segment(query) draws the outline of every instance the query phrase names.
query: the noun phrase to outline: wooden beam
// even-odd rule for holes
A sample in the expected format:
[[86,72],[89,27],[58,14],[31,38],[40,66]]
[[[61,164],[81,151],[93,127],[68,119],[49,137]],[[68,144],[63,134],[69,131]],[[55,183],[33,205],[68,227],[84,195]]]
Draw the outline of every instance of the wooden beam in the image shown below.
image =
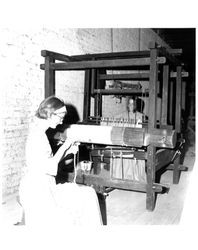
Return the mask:
[[127,83],[119,80],[115,80],[111,86],[108,88],[112,89],[113,88],[118,89],[122,88],[123,89],[127,89],[125,88],[130,89],[135,89],[139,90],[143,88],[142,87],[140,83]]
[[46,56],[45,59],[45,77],[44,75],[45,79],[44,88],[45,92],[44,95],[45,93],[45,98],[46,98],[52,95],[55,95],[55,71],[50,67],[50,63],[53,63],[54,61],[55,60],[48,56]]
[[125,58],[148,57],[150,56],[150,51],[148,50],[146,51],[133,51],[115,52],[105,53],[101,53],[78,55],[73,55],[72,57],[73,59],[84,60],[91,60],[92,58],[99,59],[107,59],[111,58],[112,59],[121,58]]
[[169,74],[169,66],[167,65],[163,65],[163,86],[162,95],[161,112],[161,125],[167,125],[167,117],[168,101],[168,90]]
[[149,111],[148,118],[149,116],[148,123],[149,128],[155,128],[156,126],[156,116],[157,92],[158,71],[158,66],[156,61],[157,55],[157,51],[156,49],[152,49],[151,52],[151,59],[150,72],[149,89]]
[[99,75],[99,78],[102,80],[148,80],[149,78],[149,73],[132,73],[128,74],[108,74],[104,75],[104,74]]
[[84,97],[83,114],[83,121],[87,121],[89,116],[90,116],[90,97],[91,99],[90,91],[91,91],[90,89],[91,85],[90,87],[91,77],[91,70],[87,70],[85,71],[84,92]]
[[[185,77],[189,77],[189,73],[188,72],[182,71],[181,73],[181,77],[184,78]],[[177,72],[170,72],[170,77],[172,78],[176,78],[177,76]]]
[[[98,175],[90,174],[78,174],[76,180],[77,183],[81,184],[85,184],[89,186],[93,185],[94,186],[110,187],[120,189],[136,191],[146,192],[147,188],[147,184],[128,180],[116,179],[105,178]],[[157,183],[153,183],[153,184],[152,188],[154,192],[162,192],[164,186]],[[71,172],[68,176],[68,181],[72,182],[74,178],[74,174],[72,173]]]
[[167,49],[163,48],[159,48],[159,55],[161,56],[165,56],[169,62],[173,64],[174,65],[181,65],[181,62],[173,55],[169,53]]
[[170,97],[169,102],[169,122],[172,126],[173,124],[173,95],[174,87],[173,89],[174,86],[173,81],[170,81],[170,85],[169,96]]
[[[178,169],[181,171],[188,171],[188,167],[183,165],[179,165]],[[174,164],[169,164],[166,169],[169,170],[174,170]]]
[[[124,58],[149,57],[150,55],[150,51],[129,51],[121,52],[101,53],[78,55],[70,55],[70,56],[63,54],[47,50],[42,50],[41,52],[41,56],[45,57],[48,56],[52,57],[53,59],[67,62],[68,61],[76,61],[89,60],[93,58],[98,59],[105,59],[111,58],[113,59]],[[166,49],[169,54],[178,55],[182,54],[182,49],[172,49],[166,48]]]
[[91,69],[91,94],[93,97],[94,91],[95,87],[96,89],[97,84],[96,69]]
[[179,155],[175,160],[173,164],[174,164],[173,173],[173,184],[178,184],[179,182],[181,170],[180,172],[180,164],[181,158]]
[[183,53],[181,49],[176,49],[166,48],[159,45],[156,42],[152,41],[150,42],[149,43],[149,47],[152,51],[152,49],[157,49],[160,56],[161,56],[161,55],[166,57],[170,62],[176,65],[181,65],[181,63],[174,55]]
[[[143,66],[150,65],[150,58],[133,58],[131,59],[124,59],[104,60],[84,61],[73,62],[61,63],[51,63],[50,65],[51,69],[56,70],[83,70],[93,68],[115,68],[122,67]],[[166,62],[166,58],[164,57],[159,57],[155,59],[158,64],[162,64]],[[45,65],[41,64],[41,69],[45,69]]]
[[[95,89],[94,92],[94,94],[109,95],[124,95],[139,94],[143,93],[143,90],[139,89]],[[148,91],[144,91],[145,94],[148,94]]]
[[[156,62],[158,52],[157,49],[153,48],[153,50],[151,47],[151,51],[150,60],[151,58],[150,65],[150,69],[149,90],[149,99],[148,128],[149,130],[157,128],[156,127],[156,116],[157,108],[156,110],[157,100],[157,89],[158,73],[158,69],[157,60]],[[152,187],[153,187],[153,183],[155,182],[155,159],[156,147],[152,145],[149,145],[147,149],[147,153],[148,157],[146,164],[147,170],[147,184],[146,201],[146,206],[147,210],[152,211],[154,210],[156,197]],[[149,45],[152,46],[152,44]]]
[[[98,92],[94,97],[94,113],[95,117],[101,117],[102,115],[102,97],[101,93]],[[105,70],[106,69],[97,69],[96,72],[96,89],[101,89],[99,88],[104,89],[105,87],[105,81],[100,81],[98,75],[99,77],[100,71],[101,70],[102,70],[103,74]]]
[[[149,73],[148,73],[142,72],[144,73],[137,73],[121,74],[115,74],[99,75],[100,80],[101,79],[108,80],[148,80],[149,78]],[[172,78],[176,78],[177,76],[177,72],[170,72],[170,77]],[[185,78],[189,76],[189,73],[187,72],[182,71],[182,78]]]
[[155,182],[155,171],[156,173],[155,166],[155,161],[156,147],[149,145],[147,149],[147,152],[148,158],[146,162],[147,172],[147,183],[146,200],[146,209],[150,211],[153,211],[155,207],[156,196],[154,191],[153,189],[153,185]]
[[166,51],[167,49],[168,53],[175,55],[180,55],[184,52],[183,51],[181,48],[177,49],[167,48]]
[[105,147],[104,149],[98,148],[100,149],[94,148],[95,149],[91,151],[91,156],[94,157],[98,157],[102,154],[104,158],[109,158],[109,160],[112,156],[112,151],[114,156],[115,157],[120,157],[120,152],[122,152],[122,156],[123,158],[132,159],[137,159],[146,160],[147,158],[147,152],[143,151],[129,149],[114,147],[116,148],[111,147],[109,148]]
[[181,131],[181,93],[182,95],[181,90],[181,73],[182,67],[180,66],[178,66],[177,69],[176,87],[176,107],[175,124],[175,129],[179,134]]
[[184,81],[182,81],[182,107],[181,107],[185,112],[186,106],[186,82]]
[[62,54],[46,50],[42,50],[41,52],[41,56],[45,57],[49,57],[55,60],[63,61],[66,62],[71,61],[71,60],[70,56],[69,56]]

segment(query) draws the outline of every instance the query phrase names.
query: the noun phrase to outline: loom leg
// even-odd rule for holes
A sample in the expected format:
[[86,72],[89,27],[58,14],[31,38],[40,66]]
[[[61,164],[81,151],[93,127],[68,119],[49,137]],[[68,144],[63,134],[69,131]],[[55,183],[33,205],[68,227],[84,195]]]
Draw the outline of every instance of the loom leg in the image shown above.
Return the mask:
[[150,145],[149,147],[148,145],[148,151],[147,168],[147,184],[146,201],[146,209],[150,211],[153,211],[155,207],[156,195],[156,194],[153,188],[153,184],[155,181],[155,156],[156,148]]
[[155,192],[154,192],[150,190],[148,190],[146,196],[147,194],[146,201],[146,209],[149,211],[153,211],[155,207],[156,196]]
[[178,156],[174,162],[173,177],[173,184],[178,184],[179,183],[180,173],[181,172],[179,166],[180,168],[180,155],[179,158]]

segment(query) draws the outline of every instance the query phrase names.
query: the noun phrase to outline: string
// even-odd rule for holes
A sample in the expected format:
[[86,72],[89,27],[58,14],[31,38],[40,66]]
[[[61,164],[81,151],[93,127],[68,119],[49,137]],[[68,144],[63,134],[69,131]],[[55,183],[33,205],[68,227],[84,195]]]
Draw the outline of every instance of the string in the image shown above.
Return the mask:
[[124,179],[124,166],[122,154],[122,150],[120,153],[121,162],[121,166],[122,170],[121,168],[122,174],[122,179]]
[[76,158],[76,154],[74,154],[74,176],[73,183],[76,183],[77,173],[77,169]]
[[[74,152],[74,176],[73,183],[76,183],[77,173],[77,168],[79,160],[79,148],[75,154]],[[76,144],[77,147],[79,147],[79,144]]]
[[112,148],[110,150],[111,161],[110,164],[110,179],[114,178],[113,177],[113,170],[114,160]]

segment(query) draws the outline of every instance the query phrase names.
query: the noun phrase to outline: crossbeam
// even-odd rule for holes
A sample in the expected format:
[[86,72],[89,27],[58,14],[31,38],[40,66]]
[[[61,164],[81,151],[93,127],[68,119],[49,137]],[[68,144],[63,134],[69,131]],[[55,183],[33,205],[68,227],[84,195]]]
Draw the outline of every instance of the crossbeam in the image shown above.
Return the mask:
[[[88,61],[71,62],[61,63],[52,63],[50,64],[50,68],[53,70],[82,70],[94,68],[113,68],[135,66],[145,66],[150,65],[150,58],[133,58],[131,59],[118,59],[108,60]],[[157,59],[157,63],[159,64],[163,64],[166,62],[166,58],[164,57],[158,57]],[[41,69],[45,69],[45,65],[41,63],[40,67]]]
[[[141,73],[137,73],[121,74],[100,74],[99,77],[100,80],[149,80],[149,72],[145,72]],[[176,78],[177,76],[177,72],[170,72],[170,77],[172,78]],[[184,77],[188,77],[189,75],[189,73],[184,71],[181,72],[183,78]]]
[[99,75],[99,79],[102,80],[130,80],[149,79],[149,72],[147,73],[138,73],[122,74],[105,74],[107,75],[103,74]]
[[[146,192],[147,188],[147,184],[128,180],[116,179],[104,178],[97,175],[91,174],[79,174],[78,176],[77,174],[76,182],[80,184],[84,184],[90,186],[99,186],[116,188],[120,189],[137,191]],[[159,193],[163,191],[163,188],[168,188],[158,183],[153,183],[153,191]],[[71,182],[73,181],[74,175],[73,173],[69,173],[68,177],[68,181]]]
[[135,89],[135,88],[133,89],[96,89],[92,92],[95,94],[110,95],[128,95],[141,93],[148,94],[148,90],[142,91],[144,90],[139,89]]

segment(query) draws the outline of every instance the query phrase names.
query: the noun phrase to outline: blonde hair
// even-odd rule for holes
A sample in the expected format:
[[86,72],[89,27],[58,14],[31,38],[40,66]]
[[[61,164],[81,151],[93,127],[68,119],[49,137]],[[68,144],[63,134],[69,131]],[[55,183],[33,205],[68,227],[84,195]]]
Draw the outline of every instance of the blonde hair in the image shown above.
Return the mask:
[[54,96],[49,96],[51,97],[48,97],[41,102],[37,110],[35,115],[39,118],[42,119],[47,119],[51,116],[53,112],[65,106],[65,102],[60,99]]

